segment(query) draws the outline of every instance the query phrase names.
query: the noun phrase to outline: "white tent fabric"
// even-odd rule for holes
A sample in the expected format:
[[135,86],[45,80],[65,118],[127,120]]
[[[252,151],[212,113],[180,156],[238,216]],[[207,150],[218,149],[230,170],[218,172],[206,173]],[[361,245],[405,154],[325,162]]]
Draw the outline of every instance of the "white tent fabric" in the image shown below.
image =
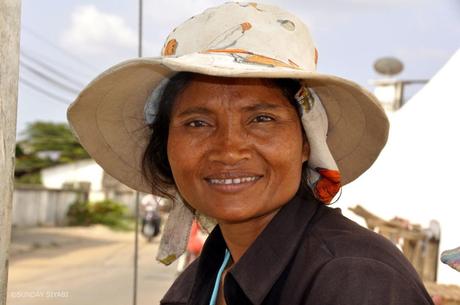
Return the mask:
[[[359,204],[386,220],[398,216],[427,227],[431,219],[441,222],[441,240],[440,251],[454,248],[460,246],[460,133],[460,50],[458,50],[437,74],[399,111],[390,116],[390,133],[388,142],[377,161],[364,175],[343,189],[342,196],[335,206],[342,208],[344,214],[355,220],[358,218],[346,209]],[[440,283],[460,284],[460,273],[439,262],[438,279]]]

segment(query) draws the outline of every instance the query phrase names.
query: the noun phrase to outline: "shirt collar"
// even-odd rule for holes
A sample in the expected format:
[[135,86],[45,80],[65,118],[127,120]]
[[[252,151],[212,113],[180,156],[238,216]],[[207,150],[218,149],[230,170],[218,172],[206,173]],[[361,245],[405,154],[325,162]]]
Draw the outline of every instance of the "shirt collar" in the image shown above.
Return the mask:
[[268,293],[284,270],[295,253],[310,221],[316,211],[319,204],[309,192],[299,192],[275,216],[246,252],[234,266],[230,272],[253,305],[254,304],[261,304]]
[[[249,300],[254,305],[261,304],[295,253],[311,219],[315,213],[320,203],[307,191],[299,191],[287,204],[283,206],[240,259],[231,269],[227,275],[232,277]],[[219,226],[217,226],[207,239],[199,259],[192,290],[190,294],[188,304],[207,304],[216,278],[217,272],[224,258],[226,245]]]

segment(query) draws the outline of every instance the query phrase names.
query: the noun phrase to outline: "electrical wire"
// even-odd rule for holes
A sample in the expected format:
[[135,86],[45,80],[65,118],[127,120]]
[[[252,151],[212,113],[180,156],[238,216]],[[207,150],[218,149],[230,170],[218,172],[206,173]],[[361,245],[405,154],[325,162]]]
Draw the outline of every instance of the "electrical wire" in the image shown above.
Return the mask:
[[34,74],[39,77],[53,84],[63,90],[75,95],[79,94],[80,90],[69,86],[65,84],[58,80],[54,79],[45,73],[42,73],[44,72],[38,70],[30,65],[25,63],[21,60],[20,62],[21,66]]
[[54,94],[36,85],[32,82],[20,76],[19,79],[20,83],[52,99],[53,100],[65,105],[68,106],[71,104],[67,99]]
[[83,83],[70,77],[66,74],[58,70],[52,66],[34,57],[29,55],[26,53],[21,51],[21,56],[25,58],[40,67],[54,74],[78,87],[84,87]]
[[[21,55],[24,54],[31,58],[40,59],[41,62],[45,62],[55,67],[59,67],[61,71],[66,71],[66,74],[70,74],[74,76],[78,76],[85,79],[92,79],[97,72],[89,72],[85,69],[81,69],[81,65],[79,64],[75,67],[73,62],[65,59],[65,64],[57,58],[60,56],[55,56],[51,57],[44,54],[36,51],[36,49],[31,50],[31,49],[24,46],[24,43],[21,47]],[[46,54],[50,54],[49,52]],[[54,51],[53,54],[54,56]]]
[[99,69],[86,62],[72,54],[68,52],[62,48],[54,44],[54,43],[37,33],[33,30],[27,26],[23,25],[22,28],[23,29],[28,33],[33,36],[37,39],[43,42],[52,47],[73,60],[78,62],[82,65],[89,69],[93,72],[98,71]]

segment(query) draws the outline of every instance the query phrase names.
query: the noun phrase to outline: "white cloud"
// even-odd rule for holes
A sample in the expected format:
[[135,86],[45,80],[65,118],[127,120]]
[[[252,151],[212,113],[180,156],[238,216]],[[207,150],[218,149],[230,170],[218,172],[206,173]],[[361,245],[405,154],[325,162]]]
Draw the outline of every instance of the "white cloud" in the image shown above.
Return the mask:
[[109,51],[112,52],[117,48],[126,49],[136,49],[138,43],[137,32],[129,27],[120,16],[99,11],[94,5],[78,6],[71,15],[71,24],[69,29],[65,30],[61,38],[61,44],[68,49],[81,54],[101,54]]
[[[192,1],[176,0],[146,0],[144,3],[144,31],[146,35],[144,39],[150,41],[152,48],[144,48],[145,52],[157,56],[168,34],[177,26],[181,24],[192,16],[199,14],[208,8],[220,5],[227,1],[223,0],[196,0]],[[282,0],[259,0],[256,2],[275,5],[297,15],[305,22],[313,32],[318,31],[327,31],[343,23],[348,23],[351,19],[350,14],[338,9],[334,10],[324,9],[313,3],[306,5],[304,0],[292,0],[288,1]],[[344,0],[332,0],[335,1],[346,1]]]
[[145,42],[144,53],[147,56],[160,56],[160,51],[167,36],[175,27],[181,24],[189,18],[195,15],[199,14],[207,8],[217,6],[225,2],[221,0],[196,0],[192,1],[176,0],[146,0],[144,3],[144,19],[143,23],[144,27],[144,44]]
[[224,2],[219,0],[197,0],[193,1],[173,0],[152,0],[148,1],[145,1],[144,7],[145,17],[158,24],[170,23],[179,24],[192,16],[200,13],[210,7],[218,6]]

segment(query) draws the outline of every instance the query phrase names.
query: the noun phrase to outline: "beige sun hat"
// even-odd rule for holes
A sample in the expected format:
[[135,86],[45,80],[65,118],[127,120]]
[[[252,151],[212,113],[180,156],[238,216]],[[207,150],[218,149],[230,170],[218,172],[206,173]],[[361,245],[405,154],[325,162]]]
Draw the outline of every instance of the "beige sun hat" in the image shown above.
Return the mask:
[[133,189],[150,193],[151,187],[142,176],[141,169],[142,156],[151,133],[144,119],[144,108],[147,98],[161,81],[181,71],[186,71],[218,76],[238,77],[292,78],[301,80],[308,88],[313,88],[320,98],[328,116],[328,130],[327,143],[342,175],[342,186],[353,181],[371,166],[386,143],[389,126],[387,117],[373,95],[358,85],[348,80],[316,72],[318,53],[306,25],[294,15],[271,5],[252,3],[229,2],[207,10],[189,19],[173,30],[167,38],[160,57],[134,59],[123,62],[105,71],[85,88],[68,110],[68,120],[83,146],[94,159],[109,174]]

